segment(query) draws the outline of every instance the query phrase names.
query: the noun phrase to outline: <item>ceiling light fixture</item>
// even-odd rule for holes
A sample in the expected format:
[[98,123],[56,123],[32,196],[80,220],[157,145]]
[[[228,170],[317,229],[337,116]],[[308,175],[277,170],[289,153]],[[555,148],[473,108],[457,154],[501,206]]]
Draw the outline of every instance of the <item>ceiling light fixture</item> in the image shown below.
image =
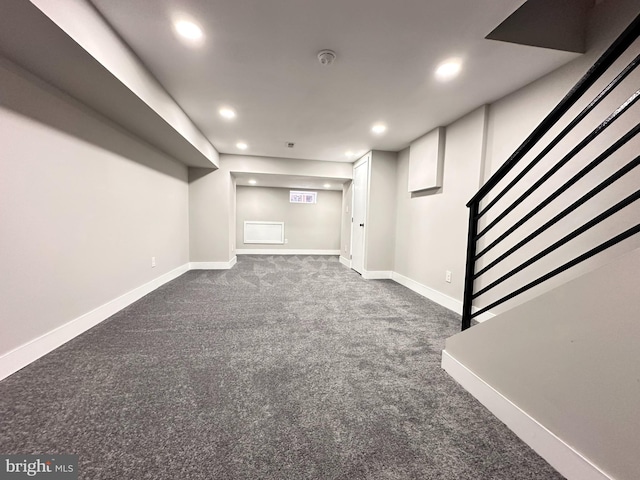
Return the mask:
[[250,179],[248,182],[249,184],[254,185],[258,182],[257,181],[253,179]]
[[331,186],[331,185],[327,183],[327,184],[322,185],[325,187],[323,188],[330,188]]
[[379,123],[372,126],[371,131],[375,134],[380,135],[384,133],[387,129],[386,125],[382,124],[383,123]]
[[249,147],[248,146],[246,143],[242,142],[238,142],[236,145],[237,148],[241,150],[245,150]]
[[219,113],[223,118],[228,119],[233,119],[237,116],[234,110],[230,108],[224,107],[219,110]]
[[346,153],[345,151],[345,155],[349,158],[353,158],[355,155],[355,153],[351,151],[347,151]]
[[461,60],[457,59],[450,59],[440,64],[436,69],[435,75],[438,80],[443,81],[448,81],[458,76],[461,70],[462,66]]
[[204,35],[202,29],[198,25],[193,22],[186,20],[179,20],[174,23],[175,31],[184,39],[192,43],[199,43],[203,39]]

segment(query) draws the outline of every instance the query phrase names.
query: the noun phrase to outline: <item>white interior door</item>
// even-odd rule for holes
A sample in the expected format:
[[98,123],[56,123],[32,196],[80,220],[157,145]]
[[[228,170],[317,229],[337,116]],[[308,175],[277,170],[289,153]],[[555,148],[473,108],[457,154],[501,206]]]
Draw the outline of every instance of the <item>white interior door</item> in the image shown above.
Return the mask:
[[352,269],[362,274],[364,269],[366,223],[365,225],[368,191],[369,158],[367,157],[361,163],[357,163],[354,168],[353,183],[353,211],[352,234]]

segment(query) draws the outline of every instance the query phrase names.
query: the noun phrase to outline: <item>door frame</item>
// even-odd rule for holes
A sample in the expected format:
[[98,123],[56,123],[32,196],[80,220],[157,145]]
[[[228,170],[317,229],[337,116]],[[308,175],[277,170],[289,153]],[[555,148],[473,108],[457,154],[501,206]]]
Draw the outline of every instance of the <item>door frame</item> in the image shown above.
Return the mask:
[[[370,189],[372,151],[365,154],[359,159],[353,163],[352,187],[351,218],[350,252],[350,263],[351,269],[362,275],[365,271],[366,255],[366,249],[367,245],[366,240],[366,236],[369,214],[369,201]],[[365,203],[365,226],[363,229],[363,244],[362,248],[363,258],[363,272],[358,272],[353,269],[353,255],[354,233],[355,224],[354,219],[355,195],[355,169],[365,163],[368,163],[366,183],[367,189]]]

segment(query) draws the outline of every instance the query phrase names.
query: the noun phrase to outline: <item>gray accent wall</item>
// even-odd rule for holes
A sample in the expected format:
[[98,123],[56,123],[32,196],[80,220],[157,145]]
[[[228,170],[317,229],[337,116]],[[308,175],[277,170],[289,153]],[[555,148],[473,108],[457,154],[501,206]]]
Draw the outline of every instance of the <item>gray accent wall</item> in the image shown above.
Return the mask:
[[[236,193],[236,224],[235,233],[237,249],[302,250],[333,250],[338,251],[340,247],[342,192],[333,190],[317,190],[317,204],[293,204],[289,202],[289,195],[290,189],[276,188],[237,186]],[[285,238],[289,240],[287,244],[243,244],[243,237],[244,221],[281,221],[285,223]]]
[[[188,201],[187,168],[132,136],[91,110],[9,62],[3,60],[0,64],[0,82],[2,89],[0,112],[0,257],[3,272],[0,279],[0,356],[55,329],[100,306],[188,262]],[[151,268],[151,256],[156,258],[157,267]]]

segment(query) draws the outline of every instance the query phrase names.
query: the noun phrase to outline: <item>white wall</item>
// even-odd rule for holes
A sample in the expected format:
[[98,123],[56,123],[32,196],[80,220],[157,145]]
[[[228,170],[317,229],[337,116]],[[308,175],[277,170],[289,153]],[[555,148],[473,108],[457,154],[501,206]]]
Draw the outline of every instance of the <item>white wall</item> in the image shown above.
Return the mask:
[[[571,479],[606,478],[621,480],[636,480],[640,471],[638,448],[640,441],[640,411],[637,406],[640,395],[640,376],[638,372],[638,339],[640,335],[640,285],[637,280],[640,269],[640,249],[624,255],[614,262],[588,273],[480,325],[476,326],[447,340],[446,352],[523,411],[609,476],[587,475],[590,470],[569,476],[567,472],[576,471],[585,462],[563,454],[564,449],[558,448],[552,452],[556,459],[554,466]],[[554,446],[556,441],[542,432],[534,440],[534,446]],[[497,414],[506,413],[503,408]]]
[[229,262],[233,256],[233,249],[232,236],[235,232],[233,214],[235,210],[235,195],[233,195],[234,184],[229,172],[221,161],[220,168],[214,171],[209,169],[189,168],[189,238],[190,250],[189,254],[191,262]]
[[240,155],[222,154],[220,158],[220,168],[216,170],[189,168],[189,228],[190,262],[229,262],[235,254],[236,243],[242,238],[236,235],[236,207],[235,182],[231,174],[235,172],[254,173],[308,177],[336,178],[342,182],[352,177],[352,165],[347,163],[315,161]]
[[[342,192],[338,191],[324,190],[317,191],[317,204],[292,204],[289,200],[290,189],[276,188],[237,186],[236,195],[236,208],[237,214],[236,227],[236,249],[287,250],[329,250],[338,251],[340,247],[340,241]],[[285,237],[288,244],[245,244],[243,237],[244,221],[281,221],[285,223]]]
[[264,157],[258,156],[222,154],[221,159],[224,163],[226,168],[231,172],[246,173],[254,173],[308,177],[336,178],[342,181],[352,178],[352,166],[350,163],[325,161],[303,160],[291,158]]
[[[397,207],[395,245],[395,271],[422,285],[460,301],[463,293],[468,216],[468,210],[465,205],[477,190],[481,174],[486,110],[484,106],[446,127],[443,188],[423,194],[412,195],[408,192],[409,148],[399,153],[396,189],[397,195]],[[452,283],[445,282],[445,270],[452,271]]]
[[369,169],[369,179],[368,201],[366,213],[365,240],[365,250],[364,269],[369,272],[389,272],[394,270],[394,253],[395,239],[394,230],[396,223],[396,184],[397,154],[393,152],[377,151],[373,150],[371,154]]
[[93,6],[83,0],[60,0],[53,2],[46,0],[30,0],[36,6],[143,101],[212,162],[213,166],[217,166],[219,155],[215,148],[158,82],[146,69],[128,47],[97,12]]
[[[188,195],[186,167],[156,151],[84,107],[8,62],[1,62],[0,81],[3,91],[0,113],[0,261],[3,273],[0,278],[0,356],[122,295],[187,263],[188,259]],[[151,256],[156,256],[157,268],[151,268]]]

